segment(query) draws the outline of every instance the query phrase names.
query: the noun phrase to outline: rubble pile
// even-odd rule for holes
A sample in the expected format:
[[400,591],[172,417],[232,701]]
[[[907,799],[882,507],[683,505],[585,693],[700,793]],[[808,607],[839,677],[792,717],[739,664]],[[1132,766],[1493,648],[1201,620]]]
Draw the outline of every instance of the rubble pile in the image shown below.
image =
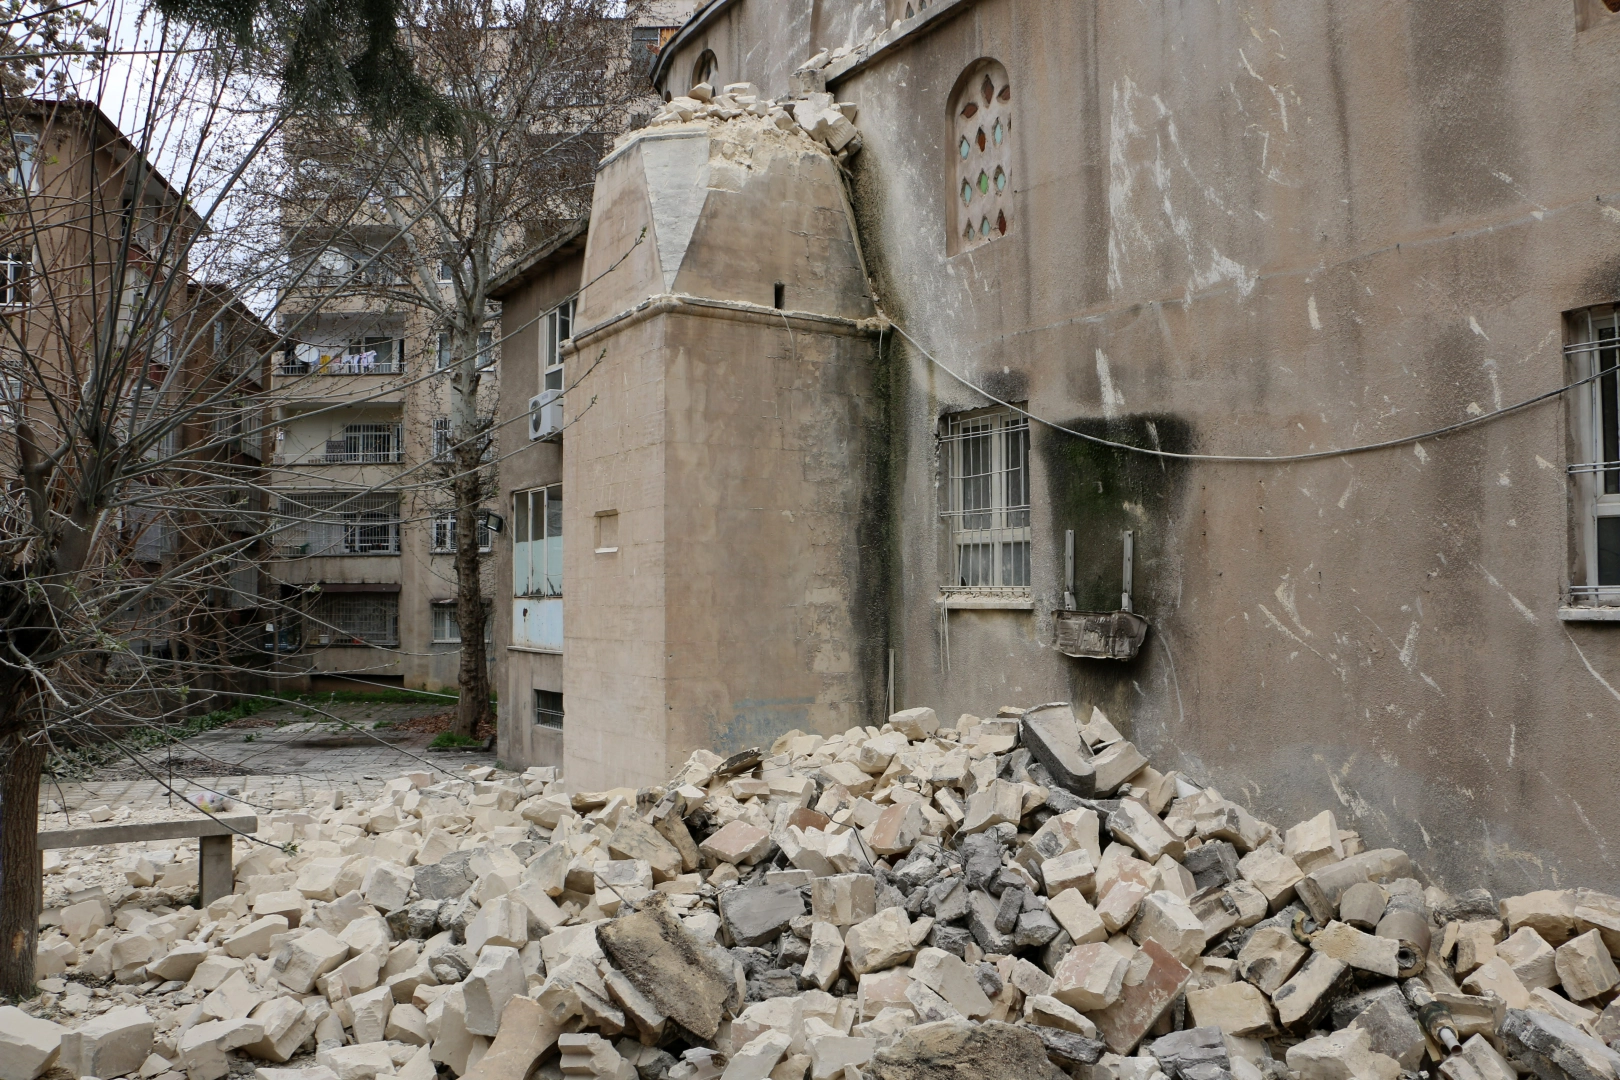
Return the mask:
[[847,158],[861,149],[861,137],[854,123],[858,108],[853,103],[836,103],[833,95],[820,90],[777,101],[764,96],[753,83],[728,84],[718,94],[708,83],[700,83],[681,96],[674,97],[649,119],[648,128],[702,121],[728,121],[752,117],[785,132],[797,132],[826,146],[834,154]]
[[610,1078],[614,1080],[1037,1080],[1070,1076],[1093,1080],[1387,1080],[1420,1073],[1456,1080],[1619,1077],[1620,900],[1586,888],[1496,898],[1481,890],[1454,896],[1426,882],[1404,851],[1367,846],[1328,811],[1281,830],[1191,778],[1157,771],[1101,714],[1055,704],[942,724],[926,707],[828,738],[796,732],[729,758],[698,750],[663,788],[570,793],[552,768],[505,776],[480,767],[452,780],[411,772],[368,805],[273,812],[261,820],[260,845],[237,844],[237,892],[200,910],[166,903],[148,854],[126,855],[127,888],[85,892],[49,914],[39,957],[49,993],[0,1015],[0,1080],[31,1080],[53,1067],[75,1077],[210,1080],[257,1071],[258,1080]]

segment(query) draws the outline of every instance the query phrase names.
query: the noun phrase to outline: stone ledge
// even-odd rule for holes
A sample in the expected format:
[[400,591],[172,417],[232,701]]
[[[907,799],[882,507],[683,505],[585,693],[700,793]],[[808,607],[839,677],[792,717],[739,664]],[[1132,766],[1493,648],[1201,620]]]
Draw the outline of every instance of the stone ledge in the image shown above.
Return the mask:
[[259,819],[254,814],[227,817],[201,817],[181,820],[123,824],[41,832],[37,835],[37,847],[40,851],[64,848],[159,840],[256,833]]
[[1620,607],[1588,606],[1560,606],[1558,610],[1558,620],[1565,622],[1620,622]]

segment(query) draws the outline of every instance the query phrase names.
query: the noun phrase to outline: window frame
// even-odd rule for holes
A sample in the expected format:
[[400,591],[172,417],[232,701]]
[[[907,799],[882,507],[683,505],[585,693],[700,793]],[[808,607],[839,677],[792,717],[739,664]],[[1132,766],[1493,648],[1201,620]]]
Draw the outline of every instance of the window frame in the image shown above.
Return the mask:
[[[562,597],[565,586],[563,516],[563,485],[559,483],[512,492],[512,593],[515,598],[547,598]],[[535,539],[531,534],[537,522],[541,526],[539,572],[536,572]]]
[[[455,512],[434,515],[430,522],[430,554],[454,554],[456,550],[455,541]],[[481,510],[479,524],[479,552],[484,555],[493,551],[493,535],[488,523],[489,513]]]
[[576,298],[570,298],[551,310],[545,317],[545,328],[541,345],[539,386],[541,391],[565,389],[565,363],[562,353],[561,344],[572,336],[573,319],[576,313]]
[[[1571,313],[1565,355],[1571,361],[1573,379],[1592,379],[1575,397],[1574,461],[1566,465],[1580,540],[1577,579],[1569,585],[1569,601],[1578,606],[1620,607],[1620,550],[1615,550],[1605,576],[1603,532],[1609,533],[1609,547],[1620,548],[1620,304],[1591,306]],[[1613,373],[1598,377],[1603,370]]]
[[[532,722],[534,726],[556,731],[565,730],[565,710],[563,693],[559,691],[550,691],[539,688],[531,688],[532,714]],[[550,717],[555,717],[555,722],[551,722]]]
[[28,304],[27,288],[32,275],[33,263],[31,255],[26,253],[10,252],[0,254],[0,309],[20,309]]
[[[1009,234],[1015,226],[1012,141],[1015,133],[1013,87],[1005,65],[988,56],[975,61],[963,71],[951,93],[947,148],[950,171],[948,254],[955,255],[973,251]],[[980,89],[988,79],[992,89],[991,101],[985,101]],[[971,238],[964,235],[964,228],[972,228],[979,223]],[[977,181],[984,178],[989,186],[980,188]],[[983,136],[983,145],[975,145]]]
[[[461,645],[463,641],[456,612],[458,602],[454,599],[430,600],[430,618],[429,622],[430,644],[446,644]],[[484,630],[484,641],[487,646],[492,640],[492,617],[486,616]],[[448,629],[441,630],[441,615]],[[454,637],[446,636],[451,629],[455,633]]]
[[976,598],[991,600],[1028,601],[1032,599],[1033,514],[1029,418],[1013,410],[999,406],[944,414],[937,434],[943,497],[940,513],[945,525],[946,545],[940,590],[943,598]]

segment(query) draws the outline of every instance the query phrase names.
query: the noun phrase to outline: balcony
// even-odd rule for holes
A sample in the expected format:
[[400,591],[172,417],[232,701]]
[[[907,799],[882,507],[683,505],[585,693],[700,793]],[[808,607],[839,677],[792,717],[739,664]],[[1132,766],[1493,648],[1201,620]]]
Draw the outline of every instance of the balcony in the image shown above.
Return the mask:
[[278,452],[273,455],[272,466],[301,466],[398,464],[403,462],[403,427],[396,423],[359,423],[346,425],[338,436],[326,439],[323,445],[299,451]]

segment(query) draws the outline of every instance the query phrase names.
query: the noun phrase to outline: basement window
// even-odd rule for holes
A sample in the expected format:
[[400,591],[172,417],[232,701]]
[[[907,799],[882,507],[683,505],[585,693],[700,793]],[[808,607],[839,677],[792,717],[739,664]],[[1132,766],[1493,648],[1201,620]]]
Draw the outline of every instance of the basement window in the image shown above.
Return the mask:
[[1029,431],[1027,418],[1009,409],[999,408],[952,414],[944,418],[939,448],[945,479],[946,504],[942,511],[950,533],[944,591],[946,595],[1029,598],[1031,587],[1031,508],[1029,470]]
[[559,692],[533,689],[533,707],[534,725],[560,730],[564,727],[563,693]]

